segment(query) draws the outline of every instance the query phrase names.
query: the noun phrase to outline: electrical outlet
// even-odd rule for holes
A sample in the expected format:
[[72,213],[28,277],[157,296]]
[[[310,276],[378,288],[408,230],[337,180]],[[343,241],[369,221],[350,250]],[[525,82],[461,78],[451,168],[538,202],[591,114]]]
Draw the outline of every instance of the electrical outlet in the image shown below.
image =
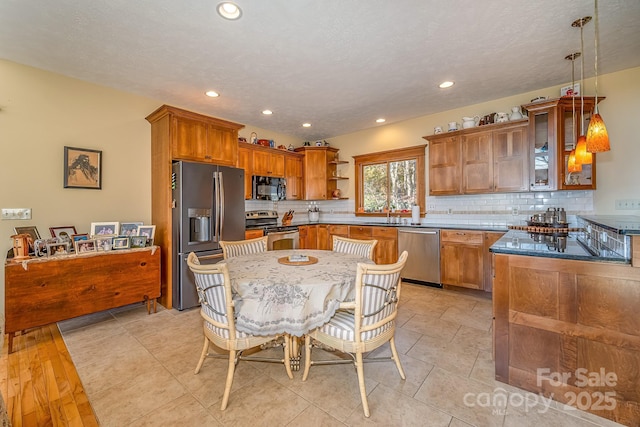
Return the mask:
[[452,213],[452,208],[448,208],[447,211],[447,212],[450,216]]
[[31,220],[31,208],[1,208],[1,220]]
[[640,210],[640,200],[638,199],[623,199],[619,200],[615,200],[615,209],[618,210]]
[[428,210],[436,210],[436,204],[431,203],[433,204],[428,204],[427,207]]
[[512,207],[512,215],[516,216],[517,214],[518,216],[519,210],[517,207]]

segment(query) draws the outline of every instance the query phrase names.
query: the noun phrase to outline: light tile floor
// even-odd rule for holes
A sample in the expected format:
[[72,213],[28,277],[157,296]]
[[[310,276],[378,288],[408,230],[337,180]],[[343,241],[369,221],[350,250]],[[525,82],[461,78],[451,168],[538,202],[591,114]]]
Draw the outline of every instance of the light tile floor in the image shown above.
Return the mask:
[[[409,284],[403,284],[396,339],[407,379],[401,380],[393,362],[364,364],[371,418],[363,417],[355,370],[352,365],[313,366],[306,382],[301,381],[301,372],[294,372],[294,380],[287,378],[283,365],[241,361],[237,368],[228,407],[224,412],[219,409],[226,373],[226,359],[207,359],[200,373],[193,375],[203,344],[202,325],[198,310],[178,311],[159,308],[158,313],[149,315],[141,304],[61,322],[60,329],[101,426],[181,425],[186,426],[356,426],[360,425],[409,426],[615,426],[620,424],[552,402],[547,409],[534,395],[494,380],[491,331],[491,300],[445,290]],[[488,404],[494,400],[503,397],[508,402],[505,408]],[[336,357],[321,350],[314,350],[313,358]],[[370,356],[391,354],[386,345],[373,352]],[[277,353],[277,348],[264,351]]]

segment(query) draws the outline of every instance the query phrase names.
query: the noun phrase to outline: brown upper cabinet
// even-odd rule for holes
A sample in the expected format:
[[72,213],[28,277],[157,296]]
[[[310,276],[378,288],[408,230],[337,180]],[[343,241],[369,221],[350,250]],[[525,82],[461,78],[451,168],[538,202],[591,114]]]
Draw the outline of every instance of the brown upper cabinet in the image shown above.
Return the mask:
[[336,167],[341,162],[336,160],[336,155],[339,150],[334,148],[333,147],[299,147],[294,150],[303,154],[304,196],[304,200],[322,200],[331,199],[333,191],[337,189],[337,184],[338,180],[347,178],[337,176]]
[[429,141],[429,194],[433,196],[441,195],[472,194],[527,191],[529,187],[529,172],[527,128],[528,124],[526,119],[485,126],[423,137]]
[[248,143],[238,142],[238,158],[237,167],[241,168],[245,170],[245,199],[252,199],[252,176],[269,176],[287,179],[287,192],[286,196],[287,200],[293,200],[302,199],[303,195],[302,154]]
[[[163,105],[146,118],[152,124],[163,122],[156,128],[163,138],[168,138],[167,144],[170,150],[170,156],[172,160],[182,160],[203,162],[234,166],[237,162],[237,132],[245,126],[169,106]],[[154,135],[152,127],[152,139],[160,136]]]
[[[530,191],[572,190],[596,189],[596,155],[592,154],[592,164],[582,165],[582,171],[569,174],[568,169],[568,155],[575,147],[577,138],[580,134],[583,126],[585,136],[587,130],[590,117],[595,105],[595,97],[584,97],[584,109],[579,98],[563,97],[523,105],[524,109],[528,111],[529,119]],[[598,97],[598,102],[605,98]]]

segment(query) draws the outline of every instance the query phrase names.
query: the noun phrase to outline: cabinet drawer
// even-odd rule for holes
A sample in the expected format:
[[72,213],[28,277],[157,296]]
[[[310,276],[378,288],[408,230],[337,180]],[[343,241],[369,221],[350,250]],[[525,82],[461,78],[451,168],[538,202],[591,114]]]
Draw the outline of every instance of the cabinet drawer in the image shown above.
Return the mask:
[[349,231],[349,227],[346,225],[329,225],[328,230],[330,235],[337,235],[348,236]]
[[373,227],[372,230],[372,237],[377,238],[375,237],[386,238],[397,238],[397,228],[393,227]]
[[364,226],[349,226],[349,236],[350,238],[359,239],[370,239],[372,235],[372,227]]
[[471,244],[483,244],[483,231],[456,230],[441,230],[441,241],[444,242],[462,243]]

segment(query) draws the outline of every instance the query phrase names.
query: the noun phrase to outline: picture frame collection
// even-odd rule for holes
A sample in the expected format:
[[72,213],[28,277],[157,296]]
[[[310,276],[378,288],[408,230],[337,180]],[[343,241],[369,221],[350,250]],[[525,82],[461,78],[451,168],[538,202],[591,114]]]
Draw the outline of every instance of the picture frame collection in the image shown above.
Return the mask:
[[16,234],[29,234],[29,255],[37,257],[54,257],[68,255],[73,253],[82,254],[115,250],[142,248],[153,245],[156,225],[146,225],[142,222],[126,222],[111,221],[107,222],[91,222],[89,233],[78,233],[74,225],[65,226],[49,227],[51,238],[42,238],[36,226],[14,227]]

